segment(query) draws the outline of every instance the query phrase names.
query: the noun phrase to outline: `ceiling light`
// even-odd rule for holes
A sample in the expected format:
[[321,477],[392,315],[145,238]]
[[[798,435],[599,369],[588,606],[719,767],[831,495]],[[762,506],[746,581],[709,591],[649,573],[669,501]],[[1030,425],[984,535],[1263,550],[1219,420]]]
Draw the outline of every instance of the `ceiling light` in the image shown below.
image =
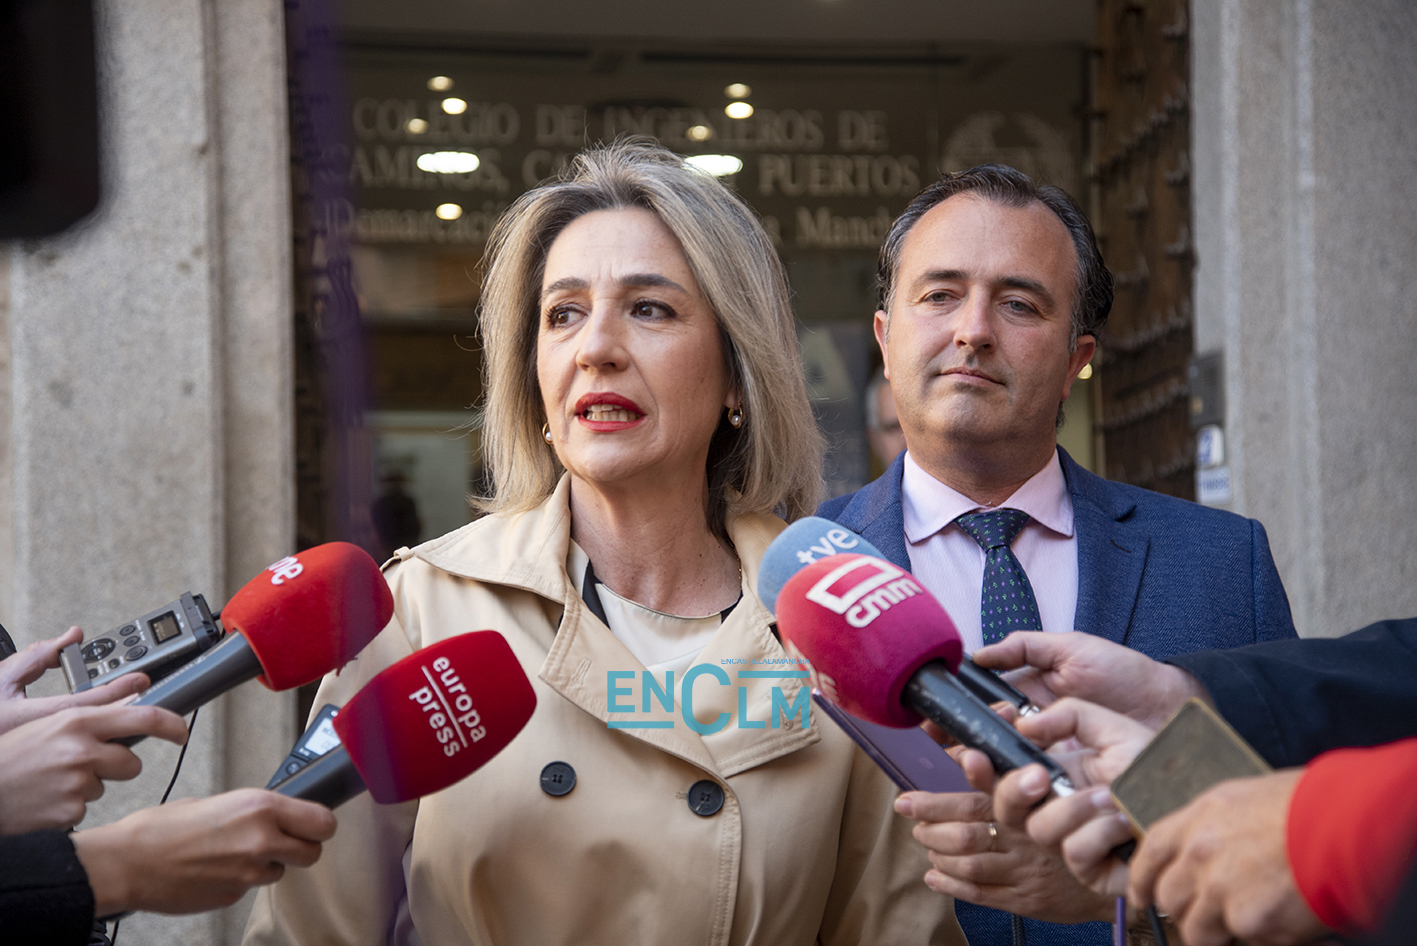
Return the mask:
[[446,91],[452,88],[454,84],[454,80],[447,76],[440,76],[431,77],[427,83],[427,87],[433,91]]
[[419,155],[416,164],[419,169],[429,173],[452,174],[469,173],[477,170],[480,164],[478,156],[470,152],[444,151]]
[[747,84],[741,83],[733,83],[724,88],[724,93],[727,97],[735,99],[743,99],[748,97],[751,93],[751,88]]
[[453,203],[445,203],[439,205],[435,211],[436,216],[443,220],[449,221],[458,219],[464,211],[460,205]]
[[704,125],[693,125],[688,128],[685,133],[687,138],[691,140],[700,142],[708,140],[713,134],[713,130],[710,126]]
[[720,154],[705,154],[686,158],[685,162],[691,166],[717,177],[729,176],[735,174],[741,170],[743,166],[742,160],[736,156]]
[[429,127],[429,123],[425,120],[420,118],[413,118],[406,121],[405,128],[410,134],[419,135],[426,133]]
[[727,105],[724,110],[727,116],[734,119],[745,119],[749,117],[754,113],[754,109],[752,105],[745,101],[736,101]]
[[447,113],[453,115],[458,115],[464,113],[467,108],[467,102],[460,98],[454,97],[450,97],[443,100],[441,104],[442,109]]

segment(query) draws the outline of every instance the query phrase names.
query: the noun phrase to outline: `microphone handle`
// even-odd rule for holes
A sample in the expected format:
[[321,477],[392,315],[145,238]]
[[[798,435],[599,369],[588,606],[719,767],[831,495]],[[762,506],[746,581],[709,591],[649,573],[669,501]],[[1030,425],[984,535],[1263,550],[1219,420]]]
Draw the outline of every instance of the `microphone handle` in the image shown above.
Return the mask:
[[951,672],[943,661],[936,660],[926,664],[913,675],[904,688],[902,703],[933,722],[965,746],[983,751],[1000,775],[1030,764],[1042,764],[1047,771],[1055,794],[1063,798],[1074,793],[1075,788],[1059,763],[1033,744],[976,696]]
[[1021,715],[1029,715],[1040,712],[1028,696],[993,671],[980,667],[966,656],[961,661],[957,675],[961,682],[975,695],[987,704],[1007,702],[1019,709]]
[[319,802],[332,809],[367,790],[364,781],[356,769],[345,747],[338,746],[272,787],[272,791],[291,797]]
[[[130,705],[138,706],[155,705],[185,716],[195,709],[263,672],[260,662],[242,634],[232,632],[219,643],[196,659],[152,686]],[[131,747],[145,736],[131,736],[111,740]]]

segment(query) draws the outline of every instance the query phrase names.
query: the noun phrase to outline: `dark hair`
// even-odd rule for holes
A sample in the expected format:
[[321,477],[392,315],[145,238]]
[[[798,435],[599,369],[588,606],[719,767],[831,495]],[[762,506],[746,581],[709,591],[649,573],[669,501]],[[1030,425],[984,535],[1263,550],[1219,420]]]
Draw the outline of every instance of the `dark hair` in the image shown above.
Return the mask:
[[1113,302],[1113,278],[1104,263],[1091,226],[1079,205],[1062,189],[1049,185],[1039,186],[1025,174],[1005,165],[988,164],[946,174],[919,194],[892,224],[886,235],[880,252],[877,285],[879,308],[889,315],[902,248],[907,235],[919,219],[934,207],[951,197],[963,193],[973,193],[1009,207],[1022,207],[1035,201],[1043,204],[1061,220],[1071,237],[1078,262],[1077,290],[1071,316],[1071,342],[1083,335],[1096,335],[1107,318]]

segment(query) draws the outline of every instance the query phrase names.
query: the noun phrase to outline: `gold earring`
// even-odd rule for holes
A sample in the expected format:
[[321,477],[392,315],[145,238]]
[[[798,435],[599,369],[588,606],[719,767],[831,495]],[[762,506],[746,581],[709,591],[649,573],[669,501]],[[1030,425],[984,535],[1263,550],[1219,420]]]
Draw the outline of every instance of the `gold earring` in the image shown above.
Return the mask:
[[553,445],[553,438],[551,433],[549,430],[549,422],[543,424],[543,438],[548,445]]
[[735,407],[730,411],[728,419],[731,426],[738,430],[743,426],[745,418],[744,412],[741,406]]

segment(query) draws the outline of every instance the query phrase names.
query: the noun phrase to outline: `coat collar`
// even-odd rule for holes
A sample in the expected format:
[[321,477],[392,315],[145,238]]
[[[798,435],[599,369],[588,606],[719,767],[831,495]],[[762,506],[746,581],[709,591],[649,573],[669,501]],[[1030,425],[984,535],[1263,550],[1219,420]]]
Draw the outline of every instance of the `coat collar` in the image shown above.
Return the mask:
[[[791,705],[806,682],[793,678],[743,677],[741,671],[781,668],[787,656],[772,632],[772,618],[756,596],[756,577],[762,555],[785,524],[771,515],[751,514],[730,518],[727,530],[742,563],[743,598],[685,675],[693,674],[693,709],[695,718],[708,724],[727,713],[727,725],[715,732],[700,734],[686,724],[681,703],[684,676],[674,679],[674,711],[665,710],[658,699],[650,700],[651,712],[643,712],[644,667],[588,608],[564,569],[570,542],[569,477],[563,476],[552,496],[539,507],[523,514],[490,516],[415,549],[411,554],[452,575],[532,592],[562,606],[561,623],[539,672],[540,679],[562,696],[604,723],[670,723],[663,728],[620,728],[619,732],[660,748],[724,779],[821,740],[815,723],[803,729],[794,718],[783,728],[772,728],[773,688]],[[619,705],[634,705],[635,712],[610,713],[608,691],[610,671],[631,672],[631,676],[617,678],[617,685],[630,688],[632,696],[619,696]]]

